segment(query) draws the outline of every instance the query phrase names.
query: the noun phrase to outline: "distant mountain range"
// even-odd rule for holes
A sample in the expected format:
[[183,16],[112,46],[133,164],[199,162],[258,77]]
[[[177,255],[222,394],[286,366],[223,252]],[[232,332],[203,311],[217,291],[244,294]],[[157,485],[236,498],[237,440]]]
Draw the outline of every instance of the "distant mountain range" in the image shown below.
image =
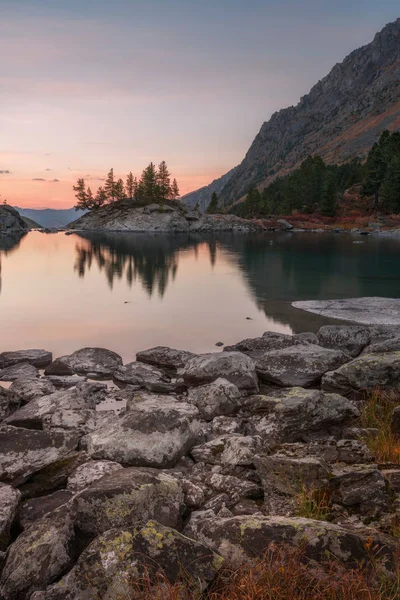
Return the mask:
[[400,130],[400,18],[379,32],[371,43],[354,51],[341,63],[334,66],[330,73],[313,87],[308,95],[302,98],[297,106],[284,109],[274,114],[261,128],[241,164],[210,185],[183,196],[182,200],[189,206],[195,206],[198,202],[203,209],[209,203],[213,190],[219,194],[221,204],[228,206],[240,200],[253,185],[263,189],[278,175],[284,175],[296,168],[308,155],[320,155],[328,163],[342,163],[356,157],[363,159],[384,129]]
[[48,208],[40,209],[32,209],[15,207],[23,218],[27,218],[33,221],[40,226],[47,228],[59,228],[64,227],[73,221],[84,215],[88,211],[76,210],[74,208],[66,209],[52,209]]

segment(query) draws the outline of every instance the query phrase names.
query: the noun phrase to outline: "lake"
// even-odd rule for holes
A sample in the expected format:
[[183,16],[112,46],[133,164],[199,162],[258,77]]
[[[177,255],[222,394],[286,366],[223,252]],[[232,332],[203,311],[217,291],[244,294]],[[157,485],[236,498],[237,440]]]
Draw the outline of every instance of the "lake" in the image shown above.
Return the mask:
[[398,297],[400,293],[400,237],[367,237],[331,234],[269,233],[218,236],[119,234],[46,234],[31,232],[21,239],[0,238],[0,268],[1,280],[0,299],[1,351],[44,347],[59,356],[85,346],[102,346],[120,353],[125,361],[132,361],[136,352],[156,345],[166,345],[198,352],[216,351],[216,342],[231,344],[244,338],[260,336],[266,330],[288,333],[317,330],[321,325],[332,321],[292,308],[291,301],[368,296]]

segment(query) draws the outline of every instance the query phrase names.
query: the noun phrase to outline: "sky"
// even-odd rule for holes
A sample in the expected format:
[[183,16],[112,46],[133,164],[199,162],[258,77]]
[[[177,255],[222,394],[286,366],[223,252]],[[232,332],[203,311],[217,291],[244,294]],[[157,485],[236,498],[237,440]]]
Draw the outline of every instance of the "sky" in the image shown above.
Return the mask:
[[261,126],[275,111],[295,103],[338,62],[354,49],[369,42],[384,25],[400,16],[398,0],[224,0],[27,0],[0,0],[0,199],[17,206],[67,208],[74,204],[72,184],[82,176],[95,192],[111,167],[123,179],[130,170],[137,176],[148,163],[166,160],[183,194],[207,184],[240,162]]

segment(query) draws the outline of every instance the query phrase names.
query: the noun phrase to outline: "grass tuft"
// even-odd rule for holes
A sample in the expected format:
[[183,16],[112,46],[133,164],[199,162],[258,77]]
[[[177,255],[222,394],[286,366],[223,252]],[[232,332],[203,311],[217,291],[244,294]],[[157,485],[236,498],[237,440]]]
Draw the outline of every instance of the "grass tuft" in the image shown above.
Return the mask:
[[301,517],[318,520],[327,520],[330,512],[330,495],[326,490],[318,489],[307,489],[304,485],[301,491],[295,498],[296,510],[296,516]]
[[373,453],[376,461],[384,463],[385,462],[400,464],[400,437],[392,432],[391,425],[391,417],[394,408],[400,404],[400,400],[399,393],[389,392],[379,390],[375,390],[367,396],[361,415],[361,425],[365,428],[373,428],[378,430],[377,433],[369,436],[365,439],[365,443]]

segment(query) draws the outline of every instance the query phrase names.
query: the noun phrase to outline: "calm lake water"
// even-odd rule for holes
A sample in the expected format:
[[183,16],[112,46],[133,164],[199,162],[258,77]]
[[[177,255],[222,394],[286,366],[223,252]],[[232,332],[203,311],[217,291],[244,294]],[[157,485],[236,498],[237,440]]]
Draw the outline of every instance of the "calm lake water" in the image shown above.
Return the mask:
[[167,345],[199,352],[214,351],[216,341],[231,344],[247,337],[255,337],[268,330],[286,333],[315,330],[329,321],[291,307],[291,301],[366,296],[400,297],[400,238],[370,237],[290,233],[274,234],[224,235],[213,237],[179,235],[175,236],[132,234],[44,234],[32,232],[20,239],[0,238],[1,289],[0,294],[0,351],[37,347],[49,348],[57,357],[85,346],[101,346],[117,351],[127,361],[133,359],[136,351],[157,345]]

